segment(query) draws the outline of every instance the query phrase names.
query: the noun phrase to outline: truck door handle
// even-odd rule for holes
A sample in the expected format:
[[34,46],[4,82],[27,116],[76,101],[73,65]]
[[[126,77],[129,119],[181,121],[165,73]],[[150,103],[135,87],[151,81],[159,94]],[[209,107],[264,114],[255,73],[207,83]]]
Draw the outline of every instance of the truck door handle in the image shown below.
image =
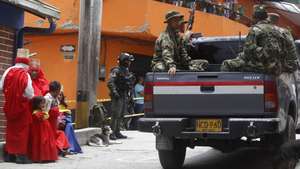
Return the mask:
[[200,89],[201,93],[202,92],[210,93],[215,91],[215,87],[213,86],[201,86]]

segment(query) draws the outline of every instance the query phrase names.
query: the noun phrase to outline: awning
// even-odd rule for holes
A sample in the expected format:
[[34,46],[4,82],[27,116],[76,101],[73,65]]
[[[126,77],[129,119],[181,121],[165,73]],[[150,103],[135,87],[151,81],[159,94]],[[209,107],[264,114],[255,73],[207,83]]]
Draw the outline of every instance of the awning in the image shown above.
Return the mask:
[[26,11],[42,18],[46,18],[48,17],[58,19],[60,19],[60,11],[55,7],[40,0],[0,0],[0,1],[11,4],[18,7],[23,9]]

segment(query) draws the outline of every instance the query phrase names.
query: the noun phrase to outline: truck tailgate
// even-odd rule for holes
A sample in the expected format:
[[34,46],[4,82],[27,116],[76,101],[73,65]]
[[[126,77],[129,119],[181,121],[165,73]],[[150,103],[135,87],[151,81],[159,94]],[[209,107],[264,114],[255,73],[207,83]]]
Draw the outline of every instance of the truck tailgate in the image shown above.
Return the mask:
[[215,73],[211,72],[179,72],[174,76],[170,76],[165,73],[151,73],[147,74],[146,83],[146,87],[150,85],[152,87],[153,93],[152,103],[147,103],[146,101],[146,106],[151,104],[152,113],[159,115],[174,116],[182,115],[189,116],[207,116],[214,115],[212,116],[229,115],[256,115],[264,112],[264,75],[260,74],[246,73],[218,72]]

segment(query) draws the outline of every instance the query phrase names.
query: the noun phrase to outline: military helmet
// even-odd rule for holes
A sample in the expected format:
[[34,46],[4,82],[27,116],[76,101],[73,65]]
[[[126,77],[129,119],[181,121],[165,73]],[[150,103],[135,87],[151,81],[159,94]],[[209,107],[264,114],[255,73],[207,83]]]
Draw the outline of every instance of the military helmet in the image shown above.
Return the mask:
[[134,56],[128,53],[124,53],[126,52],[120,54],[118,59],[120,63],[121,61],[121,63],[127,60],[130,61],[134,61]]
[[266,19],[268,18],[268,14],[266,10],[266,7],[263,5],[254,5],[254,10],[253,17],[256,19]]
[[183,15],[176,11],[175,11],[171,10],[173,11],[168,11],[165,16],[165,20],[164,23],[166,23],[171,19],[177,17],[185,17]]

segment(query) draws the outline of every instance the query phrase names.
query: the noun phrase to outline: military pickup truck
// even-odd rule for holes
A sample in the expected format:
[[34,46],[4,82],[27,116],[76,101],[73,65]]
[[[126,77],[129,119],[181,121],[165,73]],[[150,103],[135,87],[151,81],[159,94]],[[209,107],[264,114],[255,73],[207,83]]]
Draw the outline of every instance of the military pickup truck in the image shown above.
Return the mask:
[[[191,53],[194,58],[208,59],[210,64],[207,72],[179,72],[174,76],[170,76],[164,72],[151,72],[146,75],[145,88],[145,117],[141,118],[138,123],[139,131],[146,132],[152,132],[156,137],[156,147],[158,151],[160,162],[164,169],[181,168],[183,164],[187,147],[193,148],[196,146],[210,146],[225,152],[229,152],[241,147],[252,146],[279,146],[289,140],[294,140],[296,127],[299,123],[300,99],[300,72],[298,71],[293,74],[284,73],[279,77],[275,77],[263,74],[247,72],[220,72],[220,64],[226,59],[235,58],[243,45],[244,37],[212,37],[210,38],[198,38],[193,40],[193,46]],[[300,48],[300,41],[296,41],[299,50]]]

